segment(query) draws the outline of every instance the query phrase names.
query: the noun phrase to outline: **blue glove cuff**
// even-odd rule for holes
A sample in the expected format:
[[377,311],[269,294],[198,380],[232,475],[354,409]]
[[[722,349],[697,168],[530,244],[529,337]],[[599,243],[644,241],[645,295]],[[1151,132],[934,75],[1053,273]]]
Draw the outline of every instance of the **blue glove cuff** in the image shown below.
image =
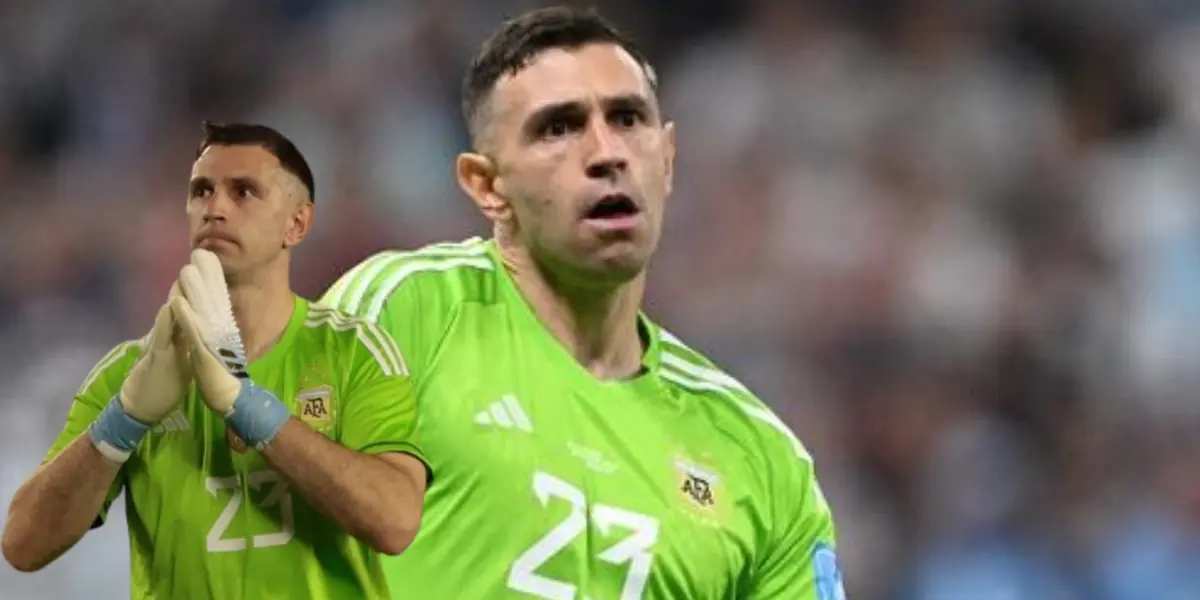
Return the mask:
[[241,378],[241,390],[233,405],[232,409],[225,417],[227,425],[247,444],[259,450],[272,441],[290,417],[289,409],[268,390],[257,385],[248,378]]
[[131,416],[124,410],[118,395],[113,397],[87,430],[93,444],[102,455],[115,462],[124,463],[136,448],[141,440],[152,426],[139,421]]

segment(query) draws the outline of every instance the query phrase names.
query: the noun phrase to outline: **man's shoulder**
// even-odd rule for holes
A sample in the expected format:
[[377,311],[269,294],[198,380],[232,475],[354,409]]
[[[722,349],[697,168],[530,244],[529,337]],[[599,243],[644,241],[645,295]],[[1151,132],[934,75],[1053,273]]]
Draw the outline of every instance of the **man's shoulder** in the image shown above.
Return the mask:
[[144,350],[149,335],[145,337],[121,342],[108,351],[93,367],[84,379],[79,388],[77,394],[82,395],[95,383],[99,380],[114,377],[124,379]]
[[712,416],[718,428],[729,431],[737,440],[744,440],[741,432],[749,432],[753,438],[761,441],[762,447],[773,453],[777,451],[792,454],[805,461],[811,461],[810,455],[800,440],[771,407],[746,386],[706,357],[666,330],[659,328],[660,376],[665,383],[683,394],[698,398]]
[[314,358],[324,356],[339,364],[371,362],[378,364],[386,375],[402,375],[407,374],[404,358],[392,336],[375,324],[366,320],[317,302],[311,302],[308,307],[301,333],[295,341],[294,352]]
[[458,242],[437,243],[410,250],[388,250],[376,253],[361,262],[336,281],[322,297],[319,303],[372,322],[377,322],[391,300],[410,300],[413,304],[434,305],[450,304],[467,301],[482,301],[495,297],[495,276],[497,267],[490,253],[487,241],[477,237]]

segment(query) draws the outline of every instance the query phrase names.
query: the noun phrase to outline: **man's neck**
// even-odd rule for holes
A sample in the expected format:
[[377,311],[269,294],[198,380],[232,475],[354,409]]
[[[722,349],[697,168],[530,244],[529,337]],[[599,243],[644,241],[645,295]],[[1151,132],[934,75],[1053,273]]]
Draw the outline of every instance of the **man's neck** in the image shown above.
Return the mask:
[[538,318],[583,367],[600,380],[614,380],[634,376],[641,370],[643,346],[638,327],[638,316],[644,288],[644,274],[631,281],[610,288],[564,289],[569,286],[552,284],[527,253],[501,247],[501,253],[514,282]]
[[230,282],[230,296],[233,313],[238,326],[249,363],[261,357],[281,338],[289,323],[294,310],[295,300],[288,280],[287,269],[268,269],[260,275],[241,282]]

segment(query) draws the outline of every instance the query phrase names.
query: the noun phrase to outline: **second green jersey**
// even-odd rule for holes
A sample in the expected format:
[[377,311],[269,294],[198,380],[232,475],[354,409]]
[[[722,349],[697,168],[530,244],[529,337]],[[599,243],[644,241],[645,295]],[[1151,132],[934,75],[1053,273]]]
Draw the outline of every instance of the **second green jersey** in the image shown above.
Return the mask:
[[590,375],[543,326],[509,277],[491,242],[471,240],[464,243],[432,245],[412,252],[383,252],[365,261],[333,285],[322,301],[373,322],[393,335],[405,353],[420,403],[422,439],[438,479],[428,491],[421,531],[408,551],[384,561],[394,598],[443,599],[543,598],[559,600],[726,599],[840,600],[843,596],[831,512],[816,481],[811,458],[788,428],[741,384],[646,318],[640,320],[646,344],[643,373],[632,380],[603,382]]
[[[128,462],[123,465],[98,521],[102,522],[109,504],[124,490],[131,551],[131,598],[137,599],[180,600],[346,599],[390,597],[377,553],[319,513],[290,487],[261,454],[226,432],[224,420],[209,410],[193,386],[178,410],[165,418],[148,433]],[[279,342],[247,368],[254,382],[274,393],[304,423],[348,448],[370,454],[402,451],[425,461],[416,438],[416,403],[403,359],[393,339],[374,326],[298,298],[290,321]],[[48,461],[85,431],[119,389],[143,349],[140,341],[119,345],[93,369],[74,400],[66,425],[48,454]]]

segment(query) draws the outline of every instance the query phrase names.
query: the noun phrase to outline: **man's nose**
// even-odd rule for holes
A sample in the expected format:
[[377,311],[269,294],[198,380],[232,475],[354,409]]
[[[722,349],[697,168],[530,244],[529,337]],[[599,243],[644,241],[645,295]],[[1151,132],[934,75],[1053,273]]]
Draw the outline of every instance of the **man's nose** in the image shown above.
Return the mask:
[[591,126],[589,135],[592,139],[592,150],[586,168],[586,173],[589,178],[600,179],[613,179],[619,177],[628,167],[627,148],[624,142],[611,128],[606,122]]
[[224,192],[216,192],[211,195],[204,204],[203,221],[206,222],[226,220],[231,202],[232,202]]

